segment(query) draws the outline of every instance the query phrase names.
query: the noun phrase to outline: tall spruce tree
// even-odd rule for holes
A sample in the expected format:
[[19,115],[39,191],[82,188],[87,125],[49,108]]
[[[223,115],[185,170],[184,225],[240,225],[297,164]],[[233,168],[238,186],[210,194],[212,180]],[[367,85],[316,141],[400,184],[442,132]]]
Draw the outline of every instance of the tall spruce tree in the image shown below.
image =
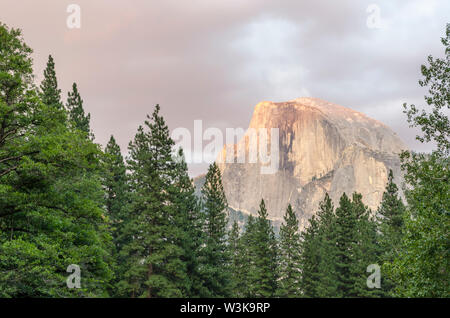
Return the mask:
[[376,223],[371,216],[371,211],[366,207],[362,201],[362,195],[358,193],[354,193],[351,201],[345,193],[340,198],[339,206],[336,210],[336,218],[335,222],[336,228],[335,234],[336,242],[336,284],[337,296],[342,297],[377,297],[383,294],[378,288],[369,289],[367,285],[367,279],[369,274],[366,271],[368,266],[372,264],[376,264],[379,256],[379,250],[377,244],[377,234]]
[[277,295],[280,297],[301,297],[301,270],[300,247],[299,223],[291,205],[289,203],[284,216],[284,223],[280,226],[279,261],[279,277]]
[[116,284],[121,280],[126,268],[122,265],[126,263],[126,256],[119,253],[122,249],[129,241],[129,237],[124,234],[124,226],[128,220],[127,208],[129,207],[130,195],[125,163],[119,146],[116,142],[115,138],[111,135],[110,139],[105,148],[105,155],[103,160],[104,168],[103,184],[105,192],[105,200],[106,212],[110,222],[110,230],[113,238],[115,265],[115,275],[113,285],[110,292],[115,296],[121,296],[117,292]]
[[268,220],[268,215],[264,200],[262,199],[259,207],[258,214],[255,225],[255,230],[253,244],[250,246],[254,259],[253,261],[255,265],[253,271],[249,273],[249,280],[252,287],[252,297],[263,298],[274,297],[277,289],[277,256],[278,258],[277,244],[272,226],[270,220]]
[[239,297],[255,297],[254,291],[255,287],[252,283],[250,275],[256,270],[256,259],[254,245],[255,247],[256,221],[253,215],[249,215],[243,232],[238,241],[238,259],[237,276],[233,276],[234,285],[233,286],[237,293],[232,296]]
[[[405,207],[398,193],[398,188],[394,181],[394,177],[391,169],[388,176],[388,182],[379,207],[377,212],[377,216],[380,248],[382,252],[380,256],[380,260],[381,264],[387,263],[389,264],[383,265],[383,269],[387,269],[389,265],[398,255],[401,247],[404,228],[404,223]],[[382,275],[381,280],[382,290],[394,297],[393,291],[396,283],[386,275]],[[383,274],[389,270],[382,270]]]
[[336,248],[337,246],[336,256],[337,288],[339,295],[345,297],[352,296],[354,280],[353,272],[353,268],[355,260],[355,248],[357,244],[357,218],[351,201],[344,192],[339,201],[339,206],[336,210]]
[[236,220],[235,220],[230,231],[228,238],[228,244],[230,259],[231,286],[231,296],[237,297],[241,292],[239,289],[240,285],[241,273],[243,269],[241,261],[240,238],[240,231],[239,226]]
[[318,297],[338,297],[336,267],[336,217],[334,213],[334,207],[330,197],[326,192],[324,199],[320,202],[317,214],[319,224],[318,233],[320,257],[318,267],[318,280],[316,286],[316,293]]
[[[105,171],[104,184],[106,195],[106,211],[112,222],[114,227],[119,227],[126,215],[126,211],[125,210],[129,201],[129,188],[124,159],[122,155],[121,150],[114,137],[112,134],[105,148],[105,156],[104,161]],[[114,230],[114,235],[116,239],[120,236],[120,230]]]
[[308,220],[308,224],[304,231],[302,231],[301,236],[300,251],[301,249],[301,264],[302,274],[301,283],[302,295],[309,298],[314,297],[318,297],[317,287],[320,277],[319,273],[320,255],[321,257],[320,250],[319,225],[317,217],[314,215]]
[[367,272],[367,267],[372,264],[379,265],[378,262],[381,251],[378,244],[377,225],[375,219],[371,216],[371,211],[362,201],[362,195],[359,193],[354,193],[352,197],[352,205],[356,218],[356,242],[353,247],[354,259],[351,268],[351,276],[353,281],[353,285],[349,295],[347,296],[358,297],[378,297],[384,295],[383,291],[378,287],[370,288],[367,285],[367,279],[369,275]]
[[229,257],[227,243],[228,206],[222,183],[221,174],[219,168],[215,162],[209,166],[204,185],[201,190],[202,196],[202,205],[204,216],[204,223],[205,245],[202,249],[201,262],[201,270],[206,289],[204,297],[224,297],[230,295],[231,287],[231,279],[229,269]]
[[182,258],[184,251],[180,243],[180,238],[183,230],[178,227],[179,213],[174,202],[173,189],[175,178],[176,164],[172,156],[172,148],[174,143],[169,134],[169,130],[163,118],[159,113],[160,108],[157,104],[154,111],[145,122],[146,131],[141,125],[134,139],[129,145],[130,157],[127,162],[130,173],[130,183],[132,191],[132,202],[129,209],[130,216],[124,230],[125,234],[131,238],[130,242],[121,250],[122,255],[127,257],[127,269],[124,274],[124,278],[118,285],[122,293],[132,297],[182,297],[186,289],[186,263]]
[[204,237],[202,231],[203,220],[200,211],[200,203],[195,194],[195,190],[193,182],[188,173],[188,169],[182,148],[180,148],[175,156],[176,162],[174,187],[171,188],[175,199],[174,204],[178,212],[174,221],[176,226],[181,230],[178,239],[178,243],[183,249],[182,259],[186,266],[186,279],[184,284],[185,288],[184,293],[187,297],[198,297],[205,293],[205,288],[202,278],[199,266],[200,251]]
[[86,134],[86,136],[93,138],[90,127],[90,114],[85,114],[83,106],[83,101],[78,90],[76,82],[72,84],[72,92],[68,92],[68,97],[66,106],[68,111],[69,116],[69,120],[70,120],[75,129],[77,129]]
[[44,104],[59,110],[64,108],[61,99],[61,91],[58,87],[58,83],[56,75],[54,59],[50,54],[48,60],[46,67],[44,71],[44,78],[40,85],[41,93],[41,98]]

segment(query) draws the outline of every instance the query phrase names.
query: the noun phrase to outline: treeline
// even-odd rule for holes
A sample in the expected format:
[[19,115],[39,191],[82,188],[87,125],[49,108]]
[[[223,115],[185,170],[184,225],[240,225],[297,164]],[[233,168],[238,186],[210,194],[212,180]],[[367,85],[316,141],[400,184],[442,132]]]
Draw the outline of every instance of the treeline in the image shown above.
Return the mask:
[[368,266],[372,264],[376,267],[386,261],[390,261],[403,226],[401,219],[405,208],[398,195],[391,171],[389,178],[388,190],[384,195],[377,220],[371,216],[371,212],[362,202],[362,195],[354,193],[351,199],[344,193],[340,199],[339,205],[335,210],[329,196],[325,195],[317,213],[310,219],[307,227],[302,233],[298,233],[299,223],[290,204],[287,209],[281,226],[279,239],[276,239],[267,216],[264,200],[262,199],[257,218],[250,216],[244,232],[240,236],[237,223],[233,225],[229,244],[232,257],[231,266],[234,290],[233,295],[240,297],[377,297],[394,295],[393,287],[383,278],[378,285],[374,275],[373,279],[369,277],[372,273],[372,268],[367,272]]
[[[227,203],[218,166],[210,165],[199,199],[196,194],[181,148],[174,154],[174,144],[158,105],[137,130],[135,137],[128,145],[128,155],[125,159],[113,135],[104,149],[95,142],[90,126],[90,115],[85,113],[81,96],[75,82],[64,103],[57,81],[54,60],[50,56],[39,88],[34,82],[30,48],[24,43],[20,31],[0,24],[0,297],[338,297],[449,296],[449,168],[449,121],[444,112],[449,106],[449,26],[443,42],[446,47],[445,60],[429,58],[429,66],[421,67],[424,78],[420,85],[429,87],[430,96],[425,98],[433,112],[421,112],[413,105],[404,107],[410,124],[423,128],[423,141],[434,141],[438,147],[429,155],[404,152],[402,159],[407,185],[405,206],[400,198],[391,173],[379,210],[373,213],[364,205],[360,194],[343,195],[335,209],[327,194],[305,230],[300,234],[295,211],[288,205],[278,238],[274,232],[262,199],[257,216],[250,216],[242,232],[237,223],[228,229]],[[372,264],[381,266],[380,288],[367,286],[367,267]],[[80,288],[68,288],[66,281],[70,273],[66,270],[71,263],[79,266],[81,277]]]

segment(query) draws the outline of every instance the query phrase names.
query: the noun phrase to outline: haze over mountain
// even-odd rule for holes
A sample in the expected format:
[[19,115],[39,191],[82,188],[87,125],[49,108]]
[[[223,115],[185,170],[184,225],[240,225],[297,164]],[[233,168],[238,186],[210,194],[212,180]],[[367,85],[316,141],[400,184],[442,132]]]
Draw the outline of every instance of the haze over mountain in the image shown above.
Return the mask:
[[[279,128],[279,168],[274,174],[261,174],[261,163],[227,163],[218,161],[223,177],[223,182],[229,205],[233,209],[249,214],[256,214],[261,198],[265,200],[270,218],[277,224],[281,222],[287,206],[290,202],[297,212],[300,220],[300,228],[304,227],[305,223],[316,211],[319,203],[327,191],[336,205],[343,192],[350,194],[356,191],[362,193],[365,203],[372,209],[376,209],[382,197],[387,180],[389,169],[393,170],[397,184],[402,181],[398,154],[407,147],[391,129],[382,123],[354,110],[315,98],[304,97],[285,102],[261,102],[255,107],[249,128]],[[249,150],[248,131],[235,147],[244,146],[247,159]],[[226,156],[226,146],[219,156]]]

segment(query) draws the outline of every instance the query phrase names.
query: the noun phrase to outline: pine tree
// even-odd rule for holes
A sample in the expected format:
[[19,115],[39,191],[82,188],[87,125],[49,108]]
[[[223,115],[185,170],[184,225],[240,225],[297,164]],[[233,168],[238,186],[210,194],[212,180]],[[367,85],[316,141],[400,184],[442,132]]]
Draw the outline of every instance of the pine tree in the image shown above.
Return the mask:
[[124,274],[124,278],[119,284],[119,288],[123,294],[133,297],[181,297],[186,289],[186,264],[182,258],[184,252],[179,243],[182,236],[182,230],[178,226],[179,215],[176,207],[172,189],[175,178],[176,164],[172,157],[172,148],[174,143],[169,134],[169,130],[163,118],[159,114],[160,108],[157,104],[154,111],[145,122],[146,130],[140,125],[134,139],[129,145],[130,158],[127,162],[130,173],[130,182],[132,193],[129,221],[124,226],[126,235],[133,239],[120,251],[127,259],[127,270]]
[[[129,187],[126,172],[126,168],[123,156],[122,156],[120,147],[113,136],[111,135],[110,139],[105,148],[105,156],[104,160],[105,170],[104,184],[106,195],[106,209],[107,213],[115,227],[119,226],[125,216],[125,209],[129,200]],[[119,231],[114,236],[118,238],[120,231]]]
[[370,264],[376,264],[379,256],[379,250],[377,244],[377,238],[376,223],[370,215],[371,211],[366,207],[362,201],[362,195],[358,193],[354,193],[351,201],[344,192],[340,199],[339,206],[336,210],[336,274],[337,279],[336,283],[337,293],[338,297],[377,297],[383,294],[378,288],[369,289],[367,285],[367,278],[369,274],[365,271]]
[[301,286],[303,297],[318,297],[318,285],[320,277],[319,271],[320,257],[320,247],[319,228],[319,224],[316,216],[314,215],[308,220],[308,224],[306,228],[301,234],[301,241],[300,245],[301,255],[301,267],[302,271]]
[[353,274],[354,274],[352,267],[355,261],[355,247],[357,243],[357,238],[356,234],[357,226],[357,218],[351,201],[344,192],[339,201],[339,206],[336,210],[336,243],[337,249],[336,254],[337,286],[339,295],[345,297],[352,296],[354,280]]
[[207,294],[201,295],[205,297],[223,297],[230,295],[230,287],[231,279],[228,266],[229,262],[229,258],[226,239],[227,233],[228,206],[222,183],[221,174],[217,164],[213,163],[209,167],[204,184],[201,191],[204,217],[205,246],[202,250],[202,259],[201,268],[206,289]]
[[186,280],[184,284],[185,288],[184,294],[188,297],[198,297],[205,293],[205,287],[200,273],[199,264],[200,251],[204,237],[202,231],[203,220],[200,211],[200,205],[195,193],[194,183],[188,174],[188,168],[184,158],[184,154],[181,147],[176,155],[175,183],[171,189],[175,198],[174,205],[178,212],[176,215],[175,225],[181,230],[178,243],[183,249],[182,261],[186,264]]
[[236,297],[242,292],[239,289],[240,285],[241,273],[243,269],[241,261],[240,239],[240,231],[239,226],[236,220],[235,220],[230,231],[228,241],[228,245],[230,258],[230,262],[231,284],[232,296]]
[[332,201],[327,192],[322,202],[320,202],[317,214],[319,225],[318,234],[320,255],[318,267],[318,281],[316,287],[316,292],[318,297],[338,297],[336,266],[336,254],[337,250],[336,243],[336,218]]
[[277,259],[278,255],[277,250],[277,244],[272,225],[268,219],[268,215],[264,200],[262,198],[259,208],[255,226],[255,235],[253,243],[250,247],[253,253],[255,267],[253,271],[249,273],[249,280],[252,287],[252,297],[262,298],[273,297],[277,289]]
[[[110,230],[112,234],[114,247],[114,257],[116,262],[114,284],[121,280],[126,268],[122,265],[126,263],[126,257],[120,253],[122,249],[129,241],[129,237],[124,234],[124,226],[128,221],[128,217],[127,208],[129,207],[130,193],[126,172],[126,168],[122,154],[119,146],[116,142],[115,138],[111,135],[110,139],[105,149],[103,186],[104,186],[106,198],[105,197],[106,212],[110,220],[111,227]],[[113,286],[111,293],[117,296],[117,287]]]
[[[401,247],[404,228],[404,224],[403,220],[405,213],[405,207],[401,198],[399,197],[397,185],[393,181],[394,178],[392,170],[390,170],[386,190],[383,194],[382,200],[378,209],[378,218],[379,242],[382,253],[380,257],[381,264],[390,263],[398,256]],[[384,291],[392,295],[392,292],[395,286],[395,282],[385,275],[383,275],[381,284]],[[387,269],[388,264],[383,266]]]
[[255,247],[256,221],[252,215],[249,215],[243,232],[238,241],[238,267],[237,276],[233,277],[235,290],[237,291],[234,297],[243,297],[247,298],[251,297],[255,297],[254,288],[253,283],[252,285],[250,274],[256,271],[256,259],[254,245]]
[[58,87],[58,82],[56,76],[54,58],[49,54],[47,65],[44,71],[44,78],[40,85],[41,93],[41,98],[44,103],[45,104],[56,109],[60,110],[64,108],[61,99],[61,91]]
[[356,217],[356,242],[353,248],[354,259],[351,268],[351,275],[353,282],[353,287],[349,295],[353,297],[378,297],[384,294],[382,290],[378,288],[369,288],[367,285],[367,278],[369,274],[367,272],[367,267],[372,264],[378,265],[378,261],[380,254],[380,249],[378,244],[377,225],[374,219],[371,215],[371,211],[362,201],[362,195],[358,193],[353,193],[352,200],[353,212]]
[[72,92],[69,92],[66,106],[69,114],[69,118],[73,125],[75,129],[79,130],[92,138],[93,136],[90,129],[90,114],[85,115],[83,105],[83,101],[79,93],[76,82],[72,84]]
[[281,226],[280,230],[279,257],[279,278],[277,295],[281,297],[297,297],[301,296],[301,271],[300,246],[299,223],[293,210],[291,205],[289,203],[284,218],[284,222]]

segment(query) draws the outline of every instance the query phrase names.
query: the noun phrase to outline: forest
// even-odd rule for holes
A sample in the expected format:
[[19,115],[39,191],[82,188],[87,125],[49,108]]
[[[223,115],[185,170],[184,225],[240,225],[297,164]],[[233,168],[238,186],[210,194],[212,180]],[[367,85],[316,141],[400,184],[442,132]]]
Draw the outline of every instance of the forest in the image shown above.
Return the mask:
[[[448,111],[450,107],[450,24],[442,40],[444,57],[436,58],[430,56],[421,69],[420,85],[428,90],[423,107],[404,103],[405,121],[421,132],[417,140],[435,145],[431,153],[404,151],[401,156],[406,202],[400,196],[391,170],[381,204],[377,211],[370,211],[359,193],[344,193],[335,207],[327,194],[305,229],[300,231],[296,211],[287,205],[279,235],[275,235],[262,197],[257,216],[250,216],[243,229],[228,220],[228,206],[218,166],[214,162],[209,168],[199,197],[196,193],[181,149],[176,149],[158,104],[137,129],[124,157],[113,135],[105,147],[97,143],[90,125],[90,115],[85,112],[80,91],[75,82],[67,97],[63,97],[56,76],[54,59],[50,54],[42,83],[36,83],[33,73],[32,49],[24,42],[21,31],[0,23],[0,297],[188,297],[244,297],[248,298],[293,297],[450,297],[450,240],[449,236],[450,212],[449,178],[450,126]],[[74,264],[79,267],[80,280],[77,286],[70,288],[68,267]],[[368,277],[378,272],[380,277],[369,284]]]

